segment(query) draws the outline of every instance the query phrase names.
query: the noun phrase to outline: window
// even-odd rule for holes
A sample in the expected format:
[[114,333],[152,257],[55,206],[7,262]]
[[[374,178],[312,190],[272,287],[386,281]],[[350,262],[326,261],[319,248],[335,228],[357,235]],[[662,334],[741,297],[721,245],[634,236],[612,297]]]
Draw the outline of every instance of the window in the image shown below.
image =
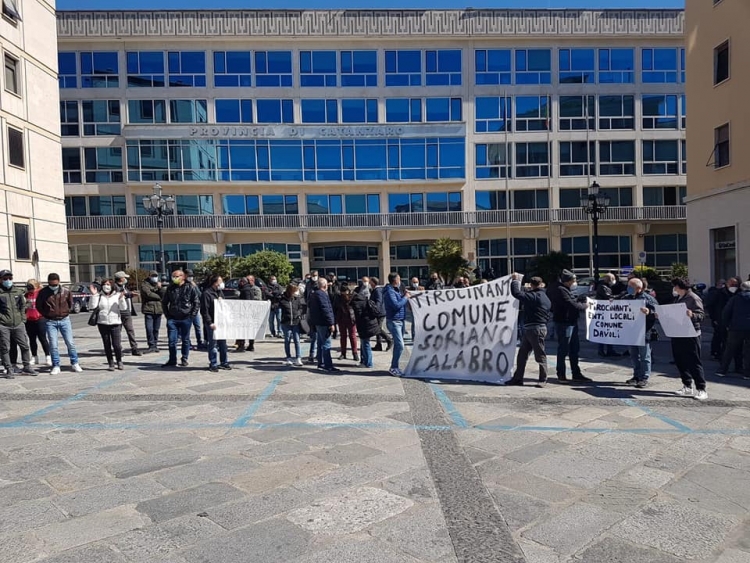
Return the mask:
[[376,214],[380,213],[380,196],[377,194],[348,194],[344,196],[345,212],[347,214]]
[[584,48],[575,48],[571,49],[559,49],[559,80],[560,84],[583,83],[594,83],[596,67],[595,60],[595,53],[594,49]]
[[550,98],[547,96],[517,96],[515,100],[515,131],[545,131],[550,129],[550,121],[551,117],[550,104]]
[[86,197],[82,196],[65,197],[65,202],[66,216],[87,216],[87,210]]
[[300,87],[337,87],[337,56],[336,51],[300,51],[299,55],[300,69]]
[[421,98],[388,98],[386,101],[386,123],[417,123],[422,122],[422,102]]
[[214,51],[214,87],[252,87],[251,70],[251,63],[252,55],[250,51]]
[[684,199],[686,195],[686,186],[677,187],[673,186],[667,187],[643,187],[643,194],[644,206],[669,206],[684,205]]
[[303,99],[301,102],[302,123],[338,123],[338,100],[312,99]]
[[635,175],[635,141],[599,141],[599,164],[600,175]]
[[5,90],[13,93],[20,96],[19,67],[19,60],[5,52],[4,58],[5,64]]
[[549,208],[549,197],[548,190],[517,190],[512,193],[513,197],[513,209],[521,210],[522,209],[545,209]]
[[429,50],[425,51],[425,82],[426,86],[454,86],[461,85],[462,67],[462,52],[459,48],[450,50]]
[[680,142],[681,150],[681,174],[686,175],[687,173],[687,159],[686,140],[682,139]]
[[[175,267],[188,268],[193,268],[205,258],[202,244],[164,244],[164,250],[167,264],[169,268]],[[139,268],[146,270],[161,270],[159,258],[159,245],[139,245]]]
[[[600,268],[604,270],[617,270],[632,264],[632,257],[631,238],[627,236],[606,236],[599,235]],[[590,248],[588,236],[579,236],[575,237],[562,237],[561,251],[571,256],[573,263],[573,268],[589,270],[590,264]]]
[[166,123],[166,102],[163,100],[128,100],[128,115],[129,123],[136,124],[153,124]]
[[339,53],[340,61],[341,83],[342,87],[377,87],[377,50],[369,50],[367,51],[342,51]]
[[432,192],[430,193],[388,194],[389,206],[389,213],[410,213],[433,212],[462,211],[461,196],[461,192]]
[[596,171],[596,150],[594,142],[578,141],[561,141],[559,146],[560,150],[560,176],[582,176],[595,175]]
[[61,136],[80,136],[78,101],[60,101]]
[[505,191],[491,190],[479,190],[475,192],[476,210],[479,211],[494,211],[507,209],[507,195]]
[[576,130],[596,130],[595,121],[596,117],[595,108],[595,96],[560,96],[559,103],[560,118],[559,119],[559,129],[563,131]]
[[31,260],[31,251],[30,228],[29,223],[21,223],[13,222],[15,250],[15,256],[16,260]]
[[325,261],[329,262],[344,261],[358,261],[377,260],[379,255],[379,248],[376,246],[354,245],[346,246],[317,246],[312,248],[313,261]]
[[599,128],[603,130],[633,130],[635,125],[634,110],[634,96],[630,95],[624,96],[599,96]]
[[106,52],[80,52],[81,79],[81,88],[119,88],[119,68],[118,53],[113,51]]
[[378,99],[341,99],[341,123],[378,123]]
[[293,114],[293,101],[290,99],[256,99],[256,117],[257,123],[275,123],[282,124],[293,123],[294,119]]
[[679,165],[678,144],[678,140],[643,140],[643,175],[671,174],[678,174]]
[[83,100],[81,103],[81,111],[83,118],[83,135],[88,136],[111,135],[119,135],[121,131],[120,104],[119,100]]
[[390,244],[390,256],[392,261],[400,260],[413,261],[419,260],[426,261],[430,246],[429,244]]
[[170,113],[169,123],[207,123],[207,100],[169,100]]
[[664,234],[662,235],[646,235],[644,238],[644,248],[647,254],[648,263],[658,268],[671,268],[672,264],[677,263],[688,264],[688,259],[687,234]]
[[254,54],[255,63],[256,87],[291,87],[293,82],[292,77],[292,55],[291,51],[256,51]]
[[475,132],[480,133],[511,131],[511,111],[512,105],[510,97],[477,97],[475,100]]
[[307,214],[343,214],[342,195],[307,195]]
[[512,83],[511,74],[511,49],[500,49],[496,50],[475,50],[475,79],[476,85],[508,85]]
[[176,52],[168,52],[168,60],[169,82],[170,87],[206,87],[206,73],[205,52],[201,51],[178,51]]
[[551,84],[551,49],[520,49],[515,51],[515,84]]
[[678,129],[678,120],[677,95],[643,95],[642,100],[642,110],[643,116],[642,125],[643,129]]
[[418,50],[409,50],[397,51],[385,50],[385,74],[386,86],[422,86],[422,53]]
[[[605,193],[610,197],[610,207],[629,207],[633,205],[633,200],[632,195],[633,191],[631,187],[625,187],[621,188],[611,188],[601,189]],[[581,197],[587,196],[588,193],[587,188],[576,189],[560,189],[560,208],[576,208],[580,207]]]
[[76,52],[58,52],[58,74],[59,88],[62,89],[77,88],[77,75]]
[[227,215],[256,215],[260,214],[259,200],[257,195],[250,196],[240,195],[225,195],[222,197],[223,207],[223,213]]
[[126,52],[127,72],[127,83],[128,87],[165,87],[165,77],[164,54],[162,51],[136,51],[136,52]]
[[122,216],[126,215],[125,196],[88,196],[89,215],[94,216]]
[[295,215],[299,214],[298,199],[297,195],[263,195],[261,198],[262,213],[265,215]]
[[425,103],[426,122],[458,122],[462,121],[462,102],[461,98],[426,98]]
[[714,130],[715,135],[714,168],[721,168],[730,164],[730,129],[728,123],[719,127]]
[[612,49],[598,49],[599,69],[599,83],[634,83],[635,56],[633,48],[614,48]]
[[253,115],[252,100],[248,99],[215,99],[216,123],[253,123]]
[[82,182],[82,173],[80,149],[77,147],[73,148],[62,148],[62,163],[64,183],[79,184]]
[[213,195],[176,195],[175,210],[177,215],[213,215]]
[[686,48],[680,48],[680,82],[684,84],[686,81]]
[[647,83],[678,83],[678,50],[675,48],[644,48],[642,51],[642,82]]
[[726,41],[714,49],[714,84],[716,85],[730,78],[730,48],[729,41]]
[[[493,277],[507,275],[508,271],[508,239],[485,239],[477,241],[478,265],[484,277]],[[529,271],[534,257],[548,252],[548,240],[541,238],[516,238],[511,240],[511,266],[514,271]]]
[[476,144],[475,174],[477,179],[486,179],[511,178],[511,144],[499,143],[494,143],[490,144]]
[[534,177],[549,177],[550,149],[548,142],[531,142],[529,143],[515,143],[515,178]]
[[8,144],[8,163],[12,166],[23,169],[25,169],[25,158],[24,135],[23,131],[10,127],[7,128]]
[[683,93],[680,98],[680,105],[681,125],[681,129],[686,129],[686,97]]
[[123,182],[122,163],[122,148],[118,147],[101,147],[99,148],[84,148],[85,178],[87,183],[106,183]]
[[17,0],[3,0],[2,5],[2,15],[9,20],[14,24],[22,20],[17,4]]

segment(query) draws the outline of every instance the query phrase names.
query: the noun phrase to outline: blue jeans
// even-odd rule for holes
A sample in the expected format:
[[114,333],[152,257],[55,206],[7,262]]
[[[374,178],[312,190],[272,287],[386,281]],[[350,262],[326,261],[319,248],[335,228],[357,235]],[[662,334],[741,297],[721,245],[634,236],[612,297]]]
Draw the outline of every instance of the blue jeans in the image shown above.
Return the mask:
[[69,316],[61,320],[47,320],[46,327],[47,337],[49,344],[51,358],[54,367],[60,367],[60,358],[58,348],[58,334],[62,335],[70,358],[71,365],[79,364],[79,360],[73,338],[71,322]]
[[317,358],[319,367],[321,366],[326,369],[332,368],[333,366],[331,355],[331,335],[330,328],[326,326],[316,326],[318,353]]
[[651,348],[650,343],[646,342],[645,346],[630,346],[629,348],[633,366],[634,379],[641,381],[646,381],[649,379],[651,371]]
[[404,350],[404,320],[387,320],[386,323],[387,327],[393,338],[393,354],[391,364],[391,369],[398,369],[400,358]]
[[203,340],[201,324],[201,320],[200,316],[196,315],[192,320],[192,327],[193,325],[197,343],[199,346],[203,344]]
[[[284,336],[284,347],[287,358],[301,358],[300,341],[300,329],[299,325],[280,325],[282,331]],[[295,356],[291,356],[291,345],[293,341],[295,349]]]
[[274,309],[272,305],[269,314],[269,330],[272,336],[276,336],[283,331],[283,327],[281,325],[281,311],[280,306]]
[[557,337],[558,348],[557,353],[557,363],[556,370],[558,378],[566,378],[566,369],[565,358],[569,357],[572,375],[574,377],[578,377],[582,374],[579,365],[579,356],[580,346],[578,325],[571,326],[560,323],[555,323],[555,330]]
[[209,367],[217,367],[219,364],[224,365],[228,364],[228,355],[227,340],[216,340],[214,337],[214,330],[208,325],[205,326],[207,339],[206,343],[208,350]]
[[369,368],[373,368],[373,358],[370,340],[369,338],[360,338],[360,344],[361,364]]
[[193,324],[193,319],[190,317],[180,320],[172,319],[167,320],[169,354],[168,364],[176,364],[177,360],[177,345],[178,339],[181,340],[181,358],[187,360],[189,355],[190,347],[190,331]]
[[162,315],[160,314],[144,314],[145,327],[148,345],[149,348],[157,348],[159,337],[159,333],[161,325]]

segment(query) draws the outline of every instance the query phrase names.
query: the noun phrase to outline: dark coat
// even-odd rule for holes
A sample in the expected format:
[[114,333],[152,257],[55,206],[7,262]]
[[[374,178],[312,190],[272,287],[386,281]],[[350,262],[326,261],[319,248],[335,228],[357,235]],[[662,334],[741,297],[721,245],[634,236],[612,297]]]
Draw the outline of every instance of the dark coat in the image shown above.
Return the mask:
[[68,289],[61,286],[59,290],[55,292],[48,286],[41,290],[37,298],[36,303],[37,310],[48,320],[61,320],[68,317],[73,306],[72,294]]
[[369,300],[362,292],[353,296],[350,304],[355,313],[357,332],[361,338],[366,339],[374,337],[378,335],[380,331],[380,325],[378,316],[370,305]]
[[613,288],[603,281],[600,281],[597,285],[595,298],[598,300],[609,300],[613,299]]
[[165,290],[164,288],[157,288],[156,284],[152,284],[148,279],[141,284],[140,294],[142,302],[142,314],[159,315],[163,314],[162,300]]
[[165,294],[162,301],[162,305],[164,313],[167,319],[182,320],[188,318],[192,318],[198,315],[200,310],[200,300],[199,293],[196,287],[188,282],[186,282],[181,285],[170,285]]
[[723,313],[723,326],[733,331],[750,331],[750,292],[743,291],[736,294],[728,303]]
[[238,285],[239,293],[240,293],[239,298],[241,300],[252,300],[259,301],[263,299],[262,289],[256,285],[252,284],[245,279],[244,280],[244,284],[240,282]]
[[571,326],[577,325],[580,316],[580,312],[587,309],[587,303],[578,301],[569,288],[563,284],[559,284],[556,288],[551,298],[553,317],[553,322]]
[[223,292],[212,287],[209,287],[204,289],[200,296],[200,310],[203,321],[206,326],[214,325],[215,317],[215,300],[219,299],[223,299]]
[[386,313],[383,298],[384,286],[379,286],[370,292],[370,300],[372,309],[377,312],[378,318],[386,318]]
[[538,289],[525,291],[521,287],[520,281],[514,280],[511,284],[511,294],[524,305],[524,327],[545,327],[549,321],[551,312],[551,302],[542,288]]
[[265,288],[265,298],[271,302],[271,309],[274,310],[278,308],[281,297],[283,293],[283,289],[278,282],[267,284]]
[[737,294],[733,294],[725,287],[723,288],[710,290],[705,300],[705,311],[709,316],[712,321],[722,325],[723,321],[723,313],[730,300]]
[[279,308],[281,311],[281,325],[298,326],[301,321],[301,312],[302,306],[300,297],[295,295],[290,298],[285,295],[287,294],[282,294],[279,301]]
[[335,319],[331,301],[326,291],[318,289],[310,293],[308,304],[308,321],[311,326],[323,326],[330,327],[335,325]]

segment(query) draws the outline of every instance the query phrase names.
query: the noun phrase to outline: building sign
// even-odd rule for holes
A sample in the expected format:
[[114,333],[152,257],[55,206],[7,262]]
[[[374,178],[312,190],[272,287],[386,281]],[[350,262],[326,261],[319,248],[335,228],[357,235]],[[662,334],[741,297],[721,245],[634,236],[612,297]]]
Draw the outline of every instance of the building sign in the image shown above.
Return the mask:
[[734,241],[724,241],[720,242],[716,242],[715,245],[715,249],[718,250],[724,250],[735,249],[736,247],[736,242]]

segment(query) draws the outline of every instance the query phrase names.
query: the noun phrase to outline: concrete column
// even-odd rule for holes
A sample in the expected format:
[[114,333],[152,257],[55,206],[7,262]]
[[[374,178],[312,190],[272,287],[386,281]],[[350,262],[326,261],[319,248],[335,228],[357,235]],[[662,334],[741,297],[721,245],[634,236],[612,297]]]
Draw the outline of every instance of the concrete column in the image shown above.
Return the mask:
[[390,231],[386,229],[381,231],[382,237],[380,248],[380,264],[381,268],[380,277],[381,283],[386,283],[382,280],[387,280],[387,275],[391,272],[390,249]]

